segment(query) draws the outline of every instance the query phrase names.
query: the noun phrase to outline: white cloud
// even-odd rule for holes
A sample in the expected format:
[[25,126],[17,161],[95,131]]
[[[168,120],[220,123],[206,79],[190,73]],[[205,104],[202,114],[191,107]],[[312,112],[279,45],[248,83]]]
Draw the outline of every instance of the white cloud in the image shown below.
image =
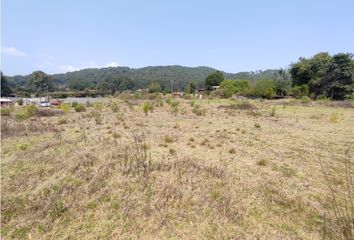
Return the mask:
[[113,67],[117,67],[119,66],[118,63],[114,62],[108,63],[105,65],[99,65],[94,62],[95,61],[90,61],[87,65],[79,67],[75,67],[71,65],[62,65],[58,68],[63,72],[69,72],[78,71],[83,69],[92,68],[96,68]]
[[2,47],[0,51],[6,55],[11,56],[22,57],[27,56],[27,54],[13,47],[7,48],[9,47]]
[[64,72],[69,72],[78,71],[82,68],[78,68],[70,65],[62,65],[58,68],[60,68],[60,70]]
[[118,63],[114,62],[112,62],[107,64],[106,63],[106,67],[118,67],[119,66]]

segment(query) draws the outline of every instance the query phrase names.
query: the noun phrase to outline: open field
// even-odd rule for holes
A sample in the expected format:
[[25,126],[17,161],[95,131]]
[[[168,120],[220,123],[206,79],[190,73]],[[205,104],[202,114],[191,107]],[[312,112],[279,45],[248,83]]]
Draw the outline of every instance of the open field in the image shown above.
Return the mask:
[[[238,102],[234,100],[168,100],[164,99],[150,100],[154,110],[144,113],[144,100],[130,100],[124,101],[112,98],[110,103],[98,104],[86,108],[86,112],[76,112],[72,109],[59,115],[35,117],[27,120],[16,120],[11,116],[2,116],[1,179],[1,234],[4,239],[237,239],[336,239],[353,237],[352,224],[344,219],[353,219],[352,198],[348,195],[352,190],[354,136],[354,109],[350,108],[303,104],[292,105],[289,101],[258,101]],[[341,212],[347,216],[341,219],[333,209],[333,199]],[[329,186],[334,190],[332,196]]]

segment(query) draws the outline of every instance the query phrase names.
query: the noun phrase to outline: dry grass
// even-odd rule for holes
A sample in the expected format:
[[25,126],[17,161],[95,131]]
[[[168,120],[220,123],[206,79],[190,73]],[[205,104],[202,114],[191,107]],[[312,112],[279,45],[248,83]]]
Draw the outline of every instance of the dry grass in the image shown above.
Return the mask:
[[[352,212],[344,211],[348,197],[348,185],[345,179],[353,175],[352,169],[342,167],[353,163],[352,155],[342,153],[354,145],[353,109],[318,106],[295,106],[277,107],[275,116],[269,116],[273,105],[281,105],[276,101],[249,101],[250,106],[234,107],[232,100],[195,100],[192,107],[189,100],[178,100],[178,114],[167,104],[159,104],[153,113],[147,115],[142,111],[144,100],[116,101],[112,109],[112,104],[87,107],[86,113],[79,113],[71,109],[65,116],[66,122],[58,125],[63,116],[43,116],[21,121],[16,120],[11,116],[2,116],[1,179],[1,236],[5,239],[65,239],[279,239],[348,239],[348,232],[343,231],[352,217]],[[341,215],[331,211],[333,204],[333,190]],[[203,115],[195,114],[192,109],[198,104],[203,111]],[[331,114],[338,114],[341,120],[331,124]],[[94,119],[99,111],[99,123]],[[322,173],[328,170],[329,177]]]

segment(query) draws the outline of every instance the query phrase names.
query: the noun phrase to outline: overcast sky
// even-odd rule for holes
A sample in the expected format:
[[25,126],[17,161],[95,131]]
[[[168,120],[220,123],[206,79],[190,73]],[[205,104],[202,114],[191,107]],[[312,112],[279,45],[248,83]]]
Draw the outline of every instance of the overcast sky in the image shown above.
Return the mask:
[[308,57],[320,51],[327,51],[331,53],[346,52],[354,52],[354,0],[286,0],[242,0],[177,0],[173,1],[159,0],[128,0],[124,1],[114,0],[58,0],[54,1],[34,0],[2,0],[1,17],[1,68],[5,75],[28,74],[38,69],[49,73],[67,72],[90,67],[119,66],[139,67],[157,65],[208,66],[229,72],[261,70],[286,67],[301,56]]

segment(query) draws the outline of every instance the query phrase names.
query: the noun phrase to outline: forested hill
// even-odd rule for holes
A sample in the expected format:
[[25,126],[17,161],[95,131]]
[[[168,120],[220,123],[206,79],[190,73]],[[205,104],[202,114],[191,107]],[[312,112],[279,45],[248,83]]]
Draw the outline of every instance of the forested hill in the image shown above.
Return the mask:
[[[178,90],[182,90],[190,81],[194,81],[198,87],[203,87],[206,76],[217,70],[209,67],[187,67],[175,65],[172,66],[152,66],[140,68],[118,67],[101,68],[99,69],[94,68],[60,74],[55,74],[51,75],[54,85],[58,87],[65,87],[74,90],[82,90],[86,88],[95,88],[99,87],[103,84],[110,78],[118,78],[123,79],[136,88],[145,88],[152,82],[157,82],[165,89],[170,89],[170,85],[172,80],[174,89]],[[265,71],[231,73],[224,73],[226,79],[243,79],[247,80],[268,79],[272,79],[276,70],[267,70]],[[7,77],[10,85],[14,88],[17,86],[24,86],[29,75],[23,76],[18,75],[11,77]]]

